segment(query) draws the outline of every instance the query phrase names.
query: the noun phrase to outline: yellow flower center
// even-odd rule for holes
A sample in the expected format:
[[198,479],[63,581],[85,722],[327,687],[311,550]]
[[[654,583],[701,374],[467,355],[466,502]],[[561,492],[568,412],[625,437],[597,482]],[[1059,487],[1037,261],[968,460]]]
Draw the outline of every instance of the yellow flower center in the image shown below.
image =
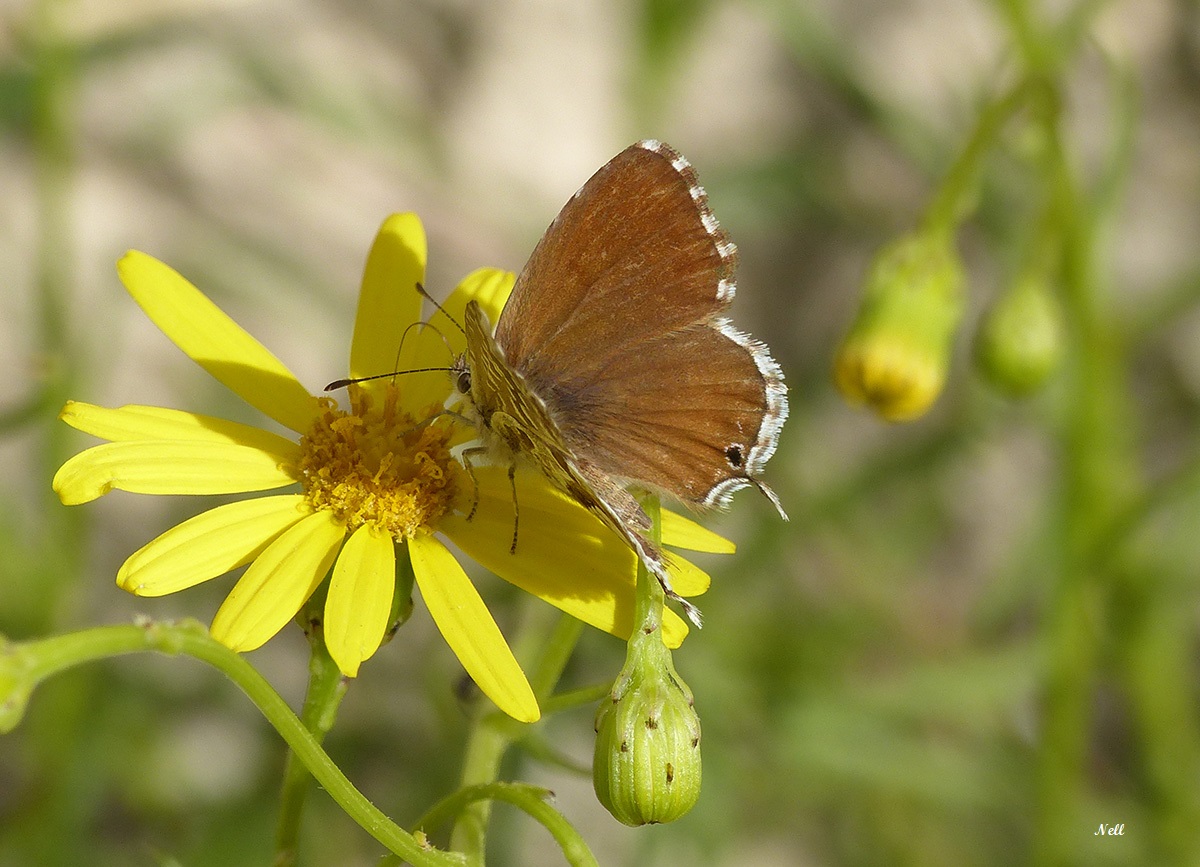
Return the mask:
[[305,495],[314,509],[328,509],[351,530],[370,523],[398,540],[411,538],[420,528],[430,529],[452,507],[459,467],[449,452],[450,426],[429,420],[439,409],[434,405],[419,419],[398,408],[398,392],[394,385],[388,385],[382,406],[376,407],[365,389],[351,388],[351,411],[340,410],[332,399],[321,399],[322,411],[309,432],[302,437],[300,467]]

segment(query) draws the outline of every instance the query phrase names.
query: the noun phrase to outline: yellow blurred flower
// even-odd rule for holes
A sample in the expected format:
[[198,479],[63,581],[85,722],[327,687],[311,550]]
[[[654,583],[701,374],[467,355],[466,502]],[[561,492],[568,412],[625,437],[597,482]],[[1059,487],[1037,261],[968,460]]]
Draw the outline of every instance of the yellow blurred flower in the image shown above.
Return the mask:
[[865,404],[888,421],[909,421],[925,413],[942,391],[948,374],[953,339],[962,311],[962,270],[949,237],[933,232],[918,232],[899,238],[881,249],[873,262],[858,315],[834,357],[834,383],[850,403]]
[[[299,436],[295,439],[223,419],[159,407],[129,406],[112,409],[71,401],[60,414],[69,425],[109,441],[76,455],[59,468],[52,486],[67,505],[89,502],[114,489],[148,494],[222,494],[273,490],[299,484],[299,490],[222,504],[167,531],[130,556],[118,572],[118,585],[142,597],[170,594],[250,564],[213,618],[212,636],[236,651],[257,649],[291,620],[332,569],[324,615],[324,636],[331,655],[345,674],[352,677],[380,645],[389,622],[397,556],[409,557],[418,590],[441,633],[470,676],[500,708],[518,720],[534,721],[540,714],[533,692],[488,609],[441,536],[499,576],[591,625],[627,639],[632,628],[635,558],[629,548],[587,511],[534,472],[520,472],[520,538],[512,552],[513,502],[506,471],[498,467],[477,467],[478,507],[467,520],[476,489],[454,454],[474,433],[440,412],[452,389],[448,373],[428,372],[350,385],[348,408],[310,394],[285,365],[173,269],[144,253],[127,252],[117,266],[122,282],[153,322],[181,349],[238,396]],[[415,287],[425,277],[426,239],[418,217],[401,213],[385,220],[367,259],[350,353],[350,377],[448,365],[447,348],[461,353],[463,338],[439,313],[441,328],[405,329],[420,320],[422,300]],[[513,274],[483,268],[465,278],[443,305],[448,316],[459,316],[473,297],[495,322],[512,288]],[[692,550],[729,552],[732,544],[680,516],[664,512],[663,542]],[[673,553],[668,558],[678,592],[695,596],[708,588],[708,575]],[[678,646],[688,630],[682,619],[667,611],[663,631],[668,644]]]

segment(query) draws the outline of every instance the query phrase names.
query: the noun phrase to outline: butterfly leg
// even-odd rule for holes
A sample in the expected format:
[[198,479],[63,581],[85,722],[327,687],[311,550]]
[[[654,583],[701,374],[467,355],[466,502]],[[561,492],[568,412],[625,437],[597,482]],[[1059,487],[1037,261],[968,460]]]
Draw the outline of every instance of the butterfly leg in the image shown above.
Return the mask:
[[514,459],[508,467],[508,477],[511,487],[514,513],[513,522],[513,533],[510,548],[510,554],[515,554],[517,544],[519,520],[519,509],[515,482],[516,462]]
[[460,455],[464,467],[473,485],[473,496],[472,505],[466,519],[468,521],[472,520],[478,508],[480,500],[479,486],[471,459],[471,455],[487,454],[488,450],[484,445],[463,449]]

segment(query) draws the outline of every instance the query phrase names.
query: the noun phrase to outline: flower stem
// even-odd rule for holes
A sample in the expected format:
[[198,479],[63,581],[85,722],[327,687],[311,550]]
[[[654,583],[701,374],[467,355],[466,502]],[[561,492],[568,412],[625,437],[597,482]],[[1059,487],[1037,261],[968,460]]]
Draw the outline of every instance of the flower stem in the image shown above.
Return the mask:
[[531,680],[531,685],[535,692],[540,704],[551,694],[558,682],[582,633],[583,622],[572,616],[564,613],[559,616],[543,651],[537,667]]
[[[32,5],[31,28],[27,35],[34,50],[31,115],[32,149],[36,190],[37,222],[34,274],[35,290],[30,298],[37,316],[36,326],[30,329],[35,341],[30,351],[31,375],[15,375],[16,385],[32,383],[35,389],[5,422],[15,425],[23,418],[45,423],[35,438],[42,500],[42,549],[46,567],[41,574],[40,590],[23,613],[32,634],[52,629],[70,583],[80,575],[85,521],[83,515],[62,509],[48,482],[70,454],[74,433],[52,419],[55,411],[65,400],[77,371],[67,313],[74,276],[77,241],[74,229],[73,196],[77,177],[79,48],[70,34],[70,6],[60,0],[40,0]],[[61,539],[75,539],[75,544],[61,545]]]
[[1037,763],[1037,824],[1035,828],[1035,864],[1054,865],[1067,862],[1076,850],[1076,832],[1086,812],[1089,736],[1092,723],[1093,683],[1103,659],[1103,632],[1100,618],[1112,599],[1112,575],[1094,569],[1091,558],[1107,532],[1137,498],[1136,464],[1129,440],[1134,415],[1124,374],[1126,360],[1111,311],[1096,272],[1097,230],[1068,157],[1057,104],[1050,102],[1042,120],[1048,141],[1049,170],[1063,233],[1062,287],[1073,342],[1060,442],[1063,479],[1059,521],[1061,546],[1057,577],[1047,611],[1047,654],[1043,686],[1043,715]]
[[[654,635],[656,642],[662,644],[660,631],[665,603],[665,593],[659,581],[649,573],[644,564],[639,560],[638,564],[634,622],[634,631],[630,641],[646,640],[646,636]],[[661,546],[661,505],[658,496],[647,495],[640,498],[640,502],[651,522],[651,528],[648,537],[655,547]]]
[[[500,713],[488,713],[477,719],[468,740],[460,789],[441,803],[452,804],[459,813],[451,835],[451,848],[466,855],[469,865],[483,865],[485,856],[487,831],[491,812],[491,800],[503,797],[486,794],[464,796],[464,792],[502,791],[488,787],[506,785],[495,782],[506,750],[527,731],[525,726]],[[531,682],[544,713],[578,704],[581,696],[601,698],[610,688],[589,688],[582,692],[553,696],[553,691],[582,632],[582,622],[562,613],[552,627],[547,627],[535,610],[517,643],[518,657],[526,656],[537,647],[541,648]],[[661,584],[639,563],[635,609],[635,640],[655,641],[665,655],[670,656],[661,638],[661,622],[665,598]],[[661,510],[657,497],[647,497],[641,502],[652,522],[651,541],[661,544]],[[525,811],[545,824],[558,840],[556,829],[541,819],[542,812],[554,813],[556,823],[566,821],[553,808]]]
[[[494,782],[459,789],[436,804],[418,821],[416,827],[423,832],[429,832],[462,812],[473,802],[499,800],[515,805],[534,818],[545,827],[559,844],[569,864],[579,867],[592,867],[597,863],[592,853],[574,827],[548,801],[554,794],[547,789],[527,784]],[[398,864],[399,861],[390,856],[380,863],[379,867]]]
[[21,702],[42,679],[83,663],[136,652],[152,651],[173,655],[188,655],[217,668],[241,688],[288,744],[293,753],[342,809],[387,849],[417,867],[462,867],[466,861],[458,854],[433,849],[392,822],[353,786],[283,699],[256,669],[238,654],[211,638],[205,628],[195,621],[149,622],[135,625],[99,627],[33,642],[0,644],[0,708],[5,708],[3,723],[15,725]]
[[549,716],[567,710],[586,705],[593,705],[611,692],[612,682],[608,681],[555,694],[539,702],[544,715]]
[[1024,78],[1003,96],[990,104],[983,110],[967,143],[951,166],[929,205],[921,222],[923,230],[934,234],[951,233],[968,210],[980,165],[985,154],[995,143],[1006,122],[1027,103],[1034,91],[1041,86],[1036,78]]
[[[460,788],[466,789],[494,782],[498,776],[501,760],[523,725],[497,711],[486,714],[476,721],[468,739]],[[470,867],[485,864],[487,827],[490,820],[490,801],[485,799],[466,803],[453,828],[450,843],[452,849],[465,854]]]
[[[533,670],[531,685],[545,714],[546,705],[573,651],[582,631],[582,622],[568,615],[561,613],[550,627],[542,615],[549,612],[540,603],[530,602],[536,605],[516,642],[518,658],[527,657],[538,651],[538,661]],[[500,713],[488,713],[477,719],[468,738],[460,791],[488,785],[496,781],[502,759],[510,746],[527,730],[525,726]],[[490,821],[491,803],[488,798],[472,798],[462,802],[462,810],[451,833],[451,848],[466,854],[470,864],[484,864],[487,828]],[[531,812],[535,819],[539,814]]]
[[[301,721],[319,745],[334,723],[336,713],[347,687],[347,682],[330,656],[321,635],[320,626],[314,626],[309,633],[311,652],[309,664],[309,679],[305,701],[301,714]],[[291,867],[296,863],[300,823],[307,796],[311,789],[312,774],[295,753],[290,751],[286,762],[281,797],[281,805],[276,837],[276,854],[273,867]]]

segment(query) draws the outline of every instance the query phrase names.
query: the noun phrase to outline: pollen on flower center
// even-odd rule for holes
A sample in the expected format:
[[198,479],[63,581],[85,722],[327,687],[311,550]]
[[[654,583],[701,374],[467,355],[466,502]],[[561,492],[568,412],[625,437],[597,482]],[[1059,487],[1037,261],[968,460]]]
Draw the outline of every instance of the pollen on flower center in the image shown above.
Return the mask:
[[314,509],[328,509],[351,530],[369,523],[399,539],[411,538],[418,529],[432,527],[452,506],[459,469],[449,450],[450,427],[436,422],[421,424],[434,410],[421,420],[398,408],[398,389],[389,384],[381,406],[375,406],[366,390],[351,389],[351,411],[340,410],[332,399],[322,399],[322,412],[301,442],[300,469],[307,499]]

